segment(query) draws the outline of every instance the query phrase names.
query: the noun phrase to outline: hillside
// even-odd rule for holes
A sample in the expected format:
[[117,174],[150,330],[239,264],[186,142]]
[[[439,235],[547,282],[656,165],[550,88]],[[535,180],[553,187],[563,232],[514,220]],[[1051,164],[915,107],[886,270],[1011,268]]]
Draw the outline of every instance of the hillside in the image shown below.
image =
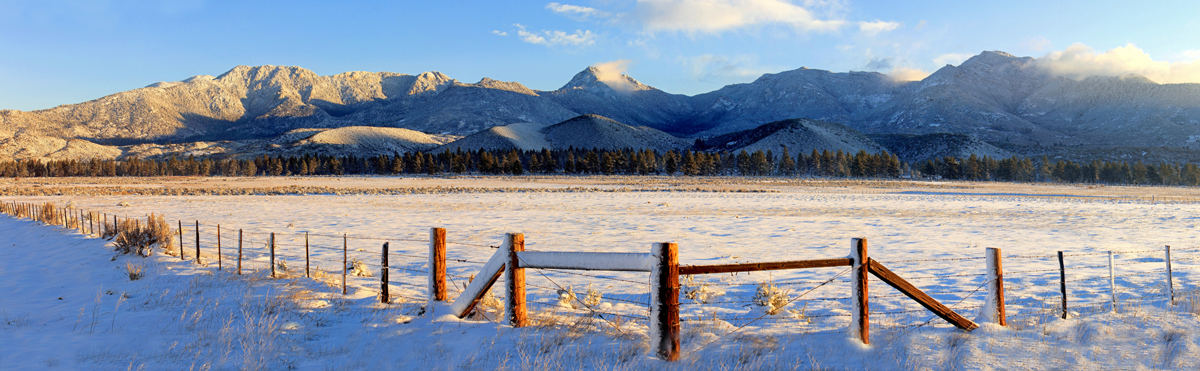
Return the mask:
[[582,149],[605,149],[609,150],[630,148],[639,149],[653,149],[659,151],[675,150],[687,147],[689,142],[652,128],[630,126],[600,115],[583,115],[549,126],[544,126],[533,123],[519,123],[495,127],[470,135],[441,147],[437,151],[448,149],[474,150],[479,148],[498,150],[511,149],[528,150],[577,148]]
[[706,141],[705,149],[720,151],[772,151],[777,154],[785,147],[794,155],[798,153],[807,155],[814,150],[835,152],[840,151],[852,154],[861,150],[870,153],[877,153],[885,151],[883,147],[858,131],[839,124],[809,119],[793,119],[774,122],[753,129],[731,133],[715,137]]
[[872,139],[884,147],[891,153],[897,155],[902,160],[908,162],[916,162],[949,156],[959,158],[967,158],[973,154],[980,157],[986,156],[997,159],[1011,158],[1014,154],[971,136],[963,134],[948,134],[942,133],[937,134],[915,135],[895,134],[869,135]]

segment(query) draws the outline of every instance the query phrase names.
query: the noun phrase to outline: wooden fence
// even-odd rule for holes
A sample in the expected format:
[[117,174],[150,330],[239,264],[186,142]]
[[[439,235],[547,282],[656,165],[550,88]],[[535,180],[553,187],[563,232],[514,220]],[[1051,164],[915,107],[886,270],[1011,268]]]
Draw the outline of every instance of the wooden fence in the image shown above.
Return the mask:
[[[242,274],[244,268],[270,271],[270,277],[300,277],[293,268],[279,273],[285,261],[304,262],[303,277],[314,276],[314,261],[339,265],[341,293],[347,294],[347,274],[364,266],[380,269],[378,291],[361,285],[355,289],[373,291],[382,303],[408,302],[413,303],[446,302],[456,317],[468,317],[500,277],[504,277],[504,321],[515,328],[529,325],[529,309],[526,291],[529,287],[561,291],[566,288],[551,280],[554,287],[526,284],[526,269],[555,273],[577,275],[593,280],[612,280],[636,284],[648,283],[647,301],[613,298],[608,299],[643,306],[647,314],[606,313],[587,305],[591,315],[623,316],[647,321],[654,353],[663,360],[677,360],[681,354],[681,329],[684,323],[706,320],[681,317],[680,306],[699,303],[681,303],[681,276],[689,278],[706,275],[785,270],[843,268],[847,270],[817,284],[786,304],[808,300],[825,300],[845,303],[850,307],[848,335],[870,345],[872,316],[927,312],[934,316],[919,324],[882,328],[886,330],[919,328],[932,325],[937,318],[966,332],[980,326],[959,313],[977,308],[978,320],[1007,326],[1010,317],[1024,318],[1052,316],[1062,318],[1091,311],[1119,311],[1120,303],[1160,299],[1174,305],[1182,295],[1199,292],[1195,286],[1178,290],[1176,271],[1189,279],[1191,270],[1200,269],[1200,256],[1172,257],[1172,252],[1197,252],[1200,248],[1122,251],[1064,252],[1048,255],[1002,255],[1000,249],[986,248],[982,257],[880,261],[869,257],[866,238],[851,239],[849,256],[809,260],[703,265],[679,265],[679,247],[673,243],[655,243],[647,253],[580,252],[568,251],[525,251],[525,235],[510,232],[499,246],[448,241],[446,229],[430,228],[427,239],[298,233],[287,234],[292,242],[280,242],[274,232],[247,233],[240,228],[236,236],[236,252],[227,252],[232,237],[217,224],[207,227],[199,221],[190,222],[195,232],[185,239],[183,221],[176,222],[178,240],[163,249],[166,254],[178,254],[181,260],[225,269],[225,259],[237,260],[230,274]],[[113,236],[123,220],[141,220],[44,204],[10,202],[0,204],[2,213],[75,229],[88,236]],[[954,273],[904,278],[886,265],[925,264],[937,261],[983,261],[983,273]],[[915,280],[944,280],[952,276],[983,280],[974,290],[944,291],[931,293],[943,297],[959,293],[960,301],[947,306],[911,281]],[[872,311],[871,298],[904,297],[920,305],[921,309],[894,311]],[[448,257],[448,245],[496,250],[486,262]],[[451,295],[449,280],[469,276],[448,274],[448,262],[465,264],[456,270],[477,272],[454,299]],[[428,243],[428,253],[423,256],[388,250],[390,242]],[[1068,288],[1095,283],[1107,283],[1107,295],[1095,301],[1099,289],[1082,290],[1080,297],[1093,300],[1080,304]],[[805,297],[816,289],[835,287],[832,282],[848,283],[845,297]],[[630,272],[650,275],[646,282],[570,271]],[[780,320],[765,314],[757,317],[716,317],[708,319],[743,323],[738,329],[765,319]],[[876,295],[869,288],[871,275],[900,293]],[[363,248],[349,249],[351,240],[358,246],[380,246],[377,264],[369,263],[371,252]],[[986,287],[982,305],[958,306]],[[311,255],[312,250],[340,253],[341,259],[319,258]],[[1003,260],[1018,261],[1017,269],[1005,273]],[[1143,278],[1162,274],[1161,290],[1153,290],[1155,280]],[[1022,310],[1010,316],[1008,306],[1015,304]],[[1096,258],[1106,258],[1106,263],[1090,264]],[[400,275],[390,275],[389,268],[399,268]],[[203,229],[216,238],[201,238]],[[838,280],[844,273],[850,273],[850,280]],[[312,237],[321,238],[323,242],[310,244]],[[1139,269],[1161,263],[1159,269]],[[1084,263],[1070,265],[1068,257]],[[809,320],[826,315],[805,315]],[[1057,286],[1053,284],[1050,274],[1057,276]],[[1030,303],[1043,305],[1030,311]],[[1006,302],[1015,292],[1018,299]],[[1105,267],[1107,274],[1094,274]]]

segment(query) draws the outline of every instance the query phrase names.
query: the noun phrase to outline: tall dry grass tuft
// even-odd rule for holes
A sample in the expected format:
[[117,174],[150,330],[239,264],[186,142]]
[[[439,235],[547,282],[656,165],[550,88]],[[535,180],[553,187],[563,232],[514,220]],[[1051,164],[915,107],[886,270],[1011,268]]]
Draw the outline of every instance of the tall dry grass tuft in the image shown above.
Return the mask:
[[152,255],[154,246],[166,249],[174,243],[174,236],[164,217],[152,214],[148,217],[146,225],[142,225],[138,219],[126,219],[118,223],[116,227],[116,236],[113,241],[117,251],[126,254],[137,254],[144,257]]
[[56,205],[50,201],[41,205],[41,209],[37,214],[38,220],[49,225],[56,225],[61,223],[62,213]]

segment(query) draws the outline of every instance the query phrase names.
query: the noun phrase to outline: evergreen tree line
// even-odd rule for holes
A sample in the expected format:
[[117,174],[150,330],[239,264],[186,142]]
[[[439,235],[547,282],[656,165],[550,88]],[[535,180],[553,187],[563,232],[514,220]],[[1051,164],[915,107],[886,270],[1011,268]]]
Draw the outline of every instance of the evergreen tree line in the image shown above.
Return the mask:
[[408,153],[367,157],[314,155],[292,156],[259,156],[252,159],[177,157],[163,159],[87,160],[27,160],[0,162],[0,176],[12,177],[113,176],[256,176],[402,174],[598,174],[711,176],[715,175],[892,178],[907,176],[932,179],[1106,183],[1115,184],[1200,185],[1200,168],[1193,164],[1153,164],[1097,161],[1081,164],[1070,161],[1050,161],[1044,157],[1034,160],[1016,157],[1005,159],[971,156],[965,159],[944,157],[909,165],[890,153],[819,151],[792,156],[785,146],[778,154],[771,151],[738,152],[666,151],[624,149],[620,150],[580,149],[527,151],[505,150],[446,151],[439,153]]

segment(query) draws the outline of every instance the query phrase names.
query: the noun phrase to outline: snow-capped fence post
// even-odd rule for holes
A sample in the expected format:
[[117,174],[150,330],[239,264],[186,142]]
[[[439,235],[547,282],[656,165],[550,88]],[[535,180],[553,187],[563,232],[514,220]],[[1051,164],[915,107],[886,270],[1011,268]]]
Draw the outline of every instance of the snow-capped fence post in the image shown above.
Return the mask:
[[275,233],[271,231],[270,236],[269,246],[270,254],[270,259],[271,277],[274,278],[276,277],[276,273],[275,250]]
[[242,274],[242,259],[243,255],[242,251],[243,241],[243,230],[239,229],[238,245],[237,266],[237,274],[240,275]]
[[987,277],[990,283],[988,287],[988,297],[983,318],[1001,326],[1006,326],[1006,319],[1001,249],[997,248],[986,248]]
[[526,293],[524,269],[520,267],[517,252],[524,252],[524,235],[520,233],[508,233],[507,256],[505,267],[506,293],[505,310],[509,323],[513,328],[527,326]]
[[1175,303],[1175,294],[1173,284],[1173,274],[1171,266],[1171,251],[1169,245],[1165,245],[1165,253],[1166,275],[1167,289],[1170,296],[1170,302],[1173,306]]
[[1061,319],[1067,319],[1068,315],[1068,304],[1066,280],[1064,257],[1063,251],[1058,251],[1057,254],[1060,270],[1060,289],[1062,301],[1062,306]]
[[310,259],[309,236],[309,232],[305,231],[305,257],[306,261],[305,272],[305,277],[308,278],[310,277]]
[[659,243],[654,245],[651,253],[654,261],[651,271],[651,320],[650,329],[651,347],[659,358],[666,361],[677,361],[680,356],[680,329],[679,306],[678,298],[680,289],[677,244],[673,243]]
[[1114,251],[1108,251],[1108,257],[1109,279],[1110,286],[1111,304],[1111,311],[1115,313],[1116,309],[1117,302],[1115,292],[1115,286],[1114,263]]
[[182,260],[186,260],[184,252],[184,244],[182,224],[181,220],[177,220],[178,224],[179,244],[179,253]]
[[430,228],[430,238],[429,267],[430,271],[429,282],[429,301],[447,301],[446,290],[446,230],[443,228]]
[[200,233],[198,219],[195,223],[195,242],[196,264],[202,264],[201,260],[200,241]]
[[868,279],[869,269],[867,249],[867,240],[863,238],[852,238],[851,255],[853,272],[852,277],[852,317],[851,330],[852,336],[860,340],[865,346],[870,344],[869,330],[870,326],[869,313]]
[[381,276],[380,303],[387,304],[390,300],[389,293],[388,260],[388,253],[389,243],[385,242],[382,246],[381,263]]

